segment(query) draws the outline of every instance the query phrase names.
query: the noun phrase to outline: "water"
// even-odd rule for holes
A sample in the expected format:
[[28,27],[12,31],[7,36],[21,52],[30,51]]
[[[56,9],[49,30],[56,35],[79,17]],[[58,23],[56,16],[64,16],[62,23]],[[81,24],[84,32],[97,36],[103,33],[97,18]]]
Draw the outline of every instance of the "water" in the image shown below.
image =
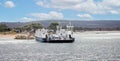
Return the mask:
[[5,39],[0,39],[0,61],[120,61],[120,39],[94,39],[76,38],[76,41],[73,43],[44,43],[38,42],[34,40],[21,40]]

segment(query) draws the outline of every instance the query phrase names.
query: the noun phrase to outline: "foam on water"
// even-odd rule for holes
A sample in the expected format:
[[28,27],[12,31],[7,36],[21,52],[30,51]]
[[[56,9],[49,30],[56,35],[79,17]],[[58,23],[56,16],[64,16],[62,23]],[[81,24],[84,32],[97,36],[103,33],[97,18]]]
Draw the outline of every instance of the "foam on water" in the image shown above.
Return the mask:
[[0,44],[12,44],[25,43],[30,43],[28,44],[33,43],[37,43],[33,40],[21,40],[9,39],[0,39]]

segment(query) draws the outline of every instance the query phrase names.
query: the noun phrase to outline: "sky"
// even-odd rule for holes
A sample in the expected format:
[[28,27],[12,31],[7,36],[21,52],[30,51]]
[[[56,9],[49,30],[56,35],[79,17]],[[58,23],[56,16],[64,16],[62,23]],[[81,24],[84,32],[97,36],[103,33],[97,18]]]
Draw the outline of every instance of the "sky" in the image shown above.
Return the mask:
[[91,21],[96,20],[100,21],[101,20],[120,20],[120,0],[0,0],[0,22],[24,22],[40,20],[75,20],[73,21],[78,20]]

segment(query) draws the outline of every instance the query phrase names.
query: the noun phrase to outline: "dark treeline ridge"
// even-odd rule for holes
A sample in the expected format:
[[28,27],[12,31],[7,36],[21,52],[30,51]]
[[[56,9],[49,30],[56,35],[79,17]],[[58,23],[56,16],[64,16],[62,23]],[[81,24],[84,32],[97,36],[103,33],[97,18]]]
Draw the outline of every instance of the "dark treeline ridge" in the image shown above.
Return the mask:
[[120,27],[108,28],[93,28],[81,27],[74,27],[74,31],[120,31]]
[[[4,23],[0,23],[0,32],[13,31],[18,32],[22,32],[26,30],[28,31],[32,29],[37,29],[44,28],[51,29],[55,29],[55,26],[59,24],[58,23],[57,21],[50,21],[52,22],[48,21],[37,21],[39,22],[34,22],[22,23],[16,22],[18,23],[8,23],[10,22]],[[79,22],[75,21],[76,22],[72,22],[72,24],[74,27],[74,31],[120,31],[120,23],[119,25],[120,21],[104,21],[106,22],[102,21],[101,22],[99,21],[95,21],[91,22],[87,21],[88,22],[84,21],[83,22],[77,21]],[[67,25],[69,21],[63,22],[65,21],[61,22],[62,27],[65,29],[66,29],[66,23]]]

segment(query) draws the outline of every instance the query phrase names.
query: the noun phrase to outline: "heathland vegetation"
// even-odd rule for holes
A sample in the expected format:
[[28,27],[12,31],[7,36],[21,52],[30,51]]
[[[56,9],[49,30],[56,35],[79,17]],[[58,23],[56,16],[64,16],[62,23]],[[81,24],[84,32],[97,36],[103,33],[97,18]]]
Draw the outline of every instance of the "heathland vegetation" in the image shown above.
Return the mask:
[[12,31],[10,30],[12,29],[8,28],[9,27],[5,24],[0,24],[0,32]]
[[[6,35],[10,34],[14,35],[12,34],[17,34],[15,37],[15,39],[28,39],[26,38],[32,39],[35,37],[33,36],[36,29],[40,29],[44,28],[42,24],[38,23],[30,23],[32,24],[28,24],[21,27],[11,28],[10,28],[5,24],[0,24],[0,34]],[[56,30],[56,26],[59,25],[58,23],[54,22],[53,24],[52,22],[49,26],[49,27],[46,28],[49,29]],[[30,36],[29,37],[29,35],[30,35]],[[31,38],[31,36],[32,36],[32,37]]]

